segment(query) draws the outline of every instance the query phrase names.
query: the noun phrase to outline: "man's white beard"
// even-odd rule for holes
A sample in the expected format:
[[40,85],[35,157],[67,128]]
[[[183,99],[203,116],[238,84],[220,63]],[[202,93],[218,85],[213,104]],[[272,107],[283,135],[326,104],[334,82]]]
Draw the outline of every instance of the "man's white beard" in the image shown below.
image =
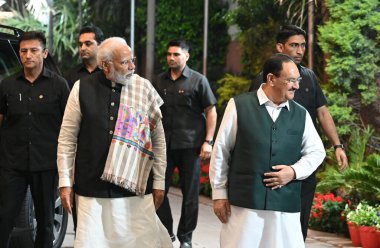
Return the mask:
[[126,85],[130,80],[132,75],[134,74],[134,70],[129,71],[128,74],[124,75],[113,70],[110,74],[109,77],[110,80],[116,83],[123,84],[121,85]]

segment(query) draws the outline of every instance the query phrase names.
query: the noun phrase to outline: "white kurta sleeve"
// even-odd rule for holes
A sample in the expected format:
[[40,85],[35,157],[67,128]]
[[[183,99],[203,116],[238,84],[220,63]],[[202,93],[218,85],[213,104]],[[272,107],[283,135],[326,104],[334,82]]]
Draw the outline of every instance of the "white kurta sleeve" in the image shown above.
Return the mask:
[[66,107],[58,140],[57,158],[57,162],[59,178],[59,187],[73,187],[73,173],[74,161],[76,152],[77,138],[80,129],[80,125],[82,117],[79,100],[79,86],[80,82],[78,80],[74,85],[70,93]]
[[165,188],[165,175],[167,163],[166,158],[166,146],[164,130],[163,128],[162,121],[158,121],[156,128],[152,134],[152,139],[153,151],[155,155],[154,159],[153,168],[152,167],[153,173],[153,189],[159,189],[164,190]]
[[236,140],[237,126],[237,115],[235,103],[233,99],[230,99],[226,108],[214,145],[211,157],[209,174],[210,178],[210,182],[212,189],[212,196],[213,200],[218,199],[227,199],[228,197],[227,190],[228,174],[231,152],[235,145]]
[[295,171],[297,180],[301,180],[306,178],[314,172],[323,161],[326,155],[324,147],[321,139],[315,128],[311,118],[308,112],[306,113],[305,128],[302,139],[302,145],[301,152],[302,156],[300,160],[295,163],[292,167]]

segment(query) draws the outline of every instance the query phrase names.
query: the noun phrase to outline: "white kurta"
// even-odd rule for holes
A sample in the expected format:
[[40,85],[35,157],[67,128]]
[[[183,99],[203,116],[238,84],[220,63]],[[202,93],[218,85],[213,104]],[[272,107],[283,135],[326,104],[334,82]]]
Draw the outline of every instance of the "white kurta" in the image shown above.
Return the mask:
[[[304,247],[304,243],[301,229],[299,213],[289,213],[274,211],[248,209],[235,206],[231,206],[231,215],[227,224],[223,224],[221,234],[221,248],[300,248]],[[210,181],[212,188],[212,194],[213,200],[220,199],[228,199],[228,194],[227,189],[229,165],[231,157],[231,152],[235,146],[237,129],[237,115],[235,103],[232,98],[228,104],[223,117],[214,146],[211,158],[210,167]],[[325,151],[321,140],[314,126],[309,114],[307,112],[306,116],[304,133],[302,138],[301,159],[291,166],[294,170],[296,174],[296,180],[301,180],[307,178],[322,162],[325,156]],[[275,121],[279,115],[282,108],[286,106],[288,111],[292,111],[289,107],[288,101],[278,106],[270,101],[261,88],[257,91],[260,105],[264,104],[273,121]]]

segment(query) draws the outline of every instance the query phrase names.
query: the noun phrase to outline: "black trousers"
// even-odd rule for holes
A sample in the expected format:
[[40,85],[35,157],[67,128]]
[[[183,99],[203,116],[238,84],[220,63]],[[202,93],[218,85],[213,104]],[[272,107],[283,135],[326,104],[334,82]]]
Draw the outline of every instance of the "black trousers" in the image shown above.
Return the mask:
[[52,248],[54,237],[53,231],[55,202],[56,198],[57,178],[57,171],[55,170],[42,171],[38,172],[20,171],[6,169],[2,169],[0,174],[0,247],[8,248],[10,235],[14,226],[14,222],[19,214],[29,185],[33,199],[37,224],[37,230],[34,248]]
[[302,180],[301,193],[301,210],[300,215],[302,232],[304,240],[306,240],[308,230],[308,226],[310,214],[316,188],[316,172],[314,172],[314,173],[304,180]]
[[169,201],[167,195],[171,182],[173,171],[177,166],[179,170],[180,180],[180,184],[183,197],[181,211],[181,215],[177,232],[177,236],[180,242],[191,242],[192,234],[196,227],[198,216],[198,210],[200,178],[200,160],[199,156],[200,149],[185,149],[167,150],[167,164],[165,184],[165,195],[163,203],[157,211],[157,213],[161,221],[167,229],[170,235],[173,236],[173,220]]

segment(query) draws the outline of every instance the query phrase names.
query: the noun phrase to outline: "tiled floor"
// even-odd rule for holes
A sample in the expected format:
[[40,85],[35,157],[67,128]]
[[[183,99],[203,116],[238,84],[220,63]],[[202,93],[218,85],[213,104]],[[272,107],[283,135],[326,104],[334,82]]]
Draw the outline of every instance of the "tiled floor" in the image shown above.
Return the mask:
[[[214,214],[212,208],[212,202],[209,198],[201,196],[200,199],[200,205],[198,223],[197,228],[193,235],[193,248],[219,248],[219,233],[221,226],[221,224]],[[306,248],[318,248],[341,247],[352,247],[349,239],[333,234],[314,231],[310,229],[306,244]],[[173,214],[175,229],[178,224],[181,206],[182,197],[179,189],[173,188],[170,189],[169,198]],[[64,242],[62,248],[72,248],[73,244],[74,236],[71,217]],[[179,247],[179,243],[177,239],[173,244],[175,248]]]

